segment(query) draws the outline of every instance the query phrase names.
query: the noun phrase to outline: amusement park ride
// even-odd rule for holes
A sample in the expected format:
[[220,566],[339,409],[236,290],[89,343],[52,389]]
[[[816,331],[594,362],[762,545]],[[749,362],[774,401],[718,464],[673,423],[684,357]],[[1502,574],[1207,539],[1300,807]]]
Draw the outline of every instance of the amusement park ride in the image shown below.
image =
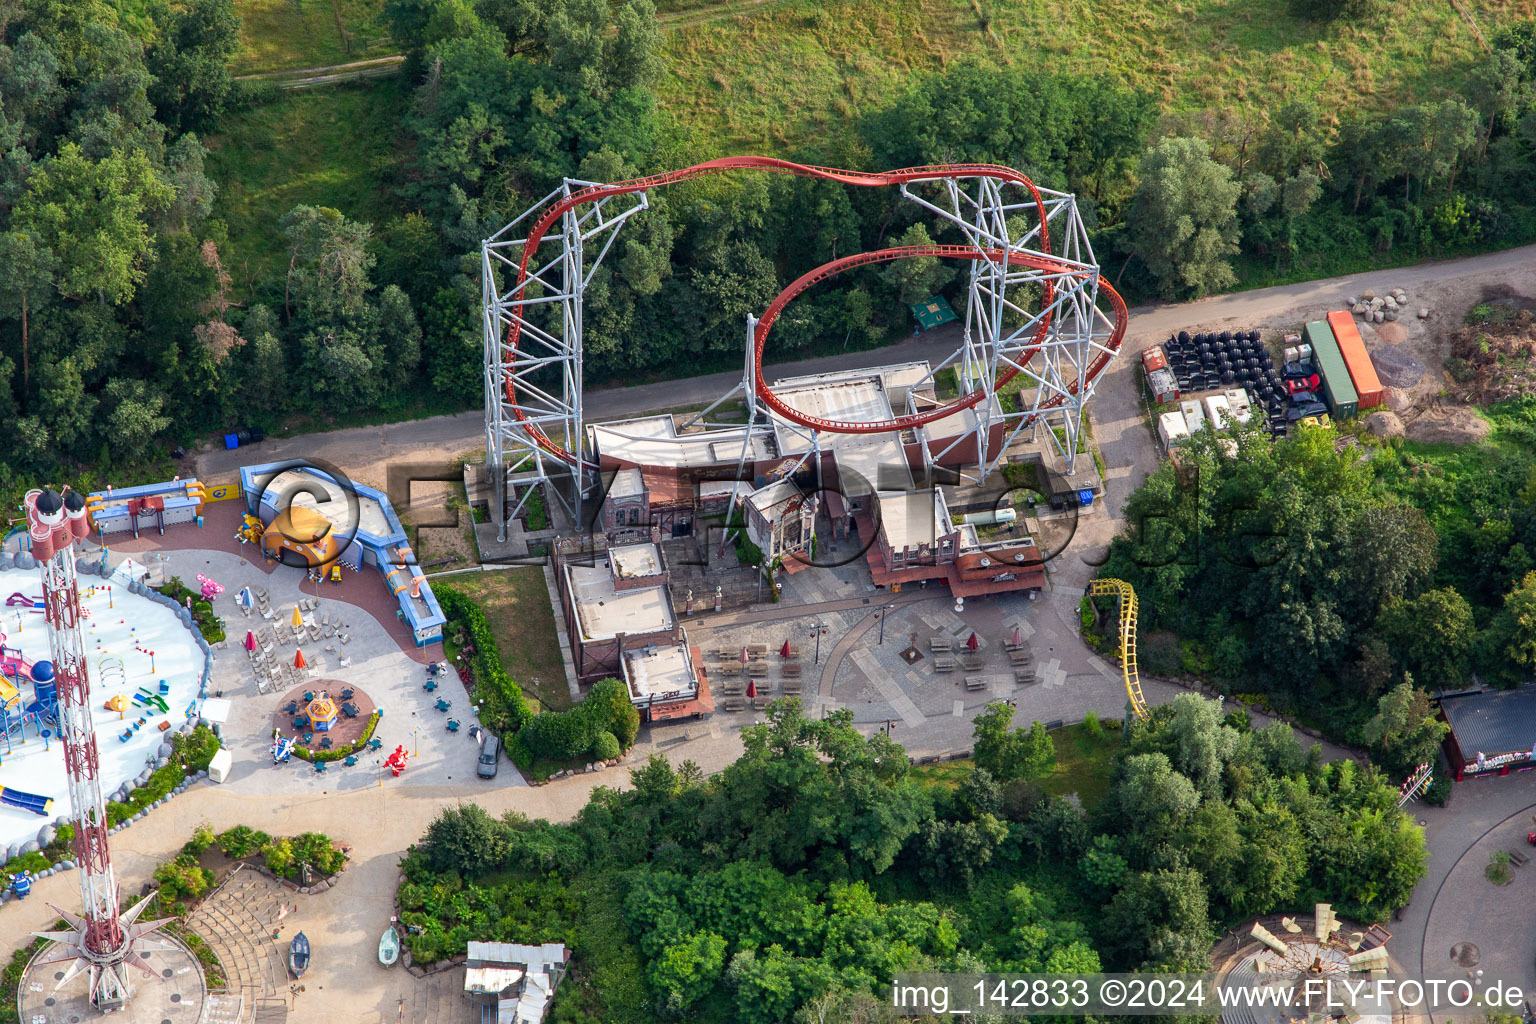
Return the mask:
[[[810,443],[806,458],[820,466],[821,435],[896,433],[975,409],[975,428],[955,444],[975,441],[975,479],[991,474],[1020,430],[1043,423],[1069,469],[1076,456],[1084,409],[1096,381],[1120,346],[1128,321],[1124,301],[1101,277],[1073,196],[1041,188],[1015,169],[985,164],[942,165],[869,173],[803,165],[763,157],[734,157],[610,185],[570,179],[482,244],[483,329],[486,347],[486,441],[500,538],[535,488],[527,486],[514,508],[506,507],[510,478],[547,485],[577,523],[583,523],[582,503],[593,498],[598,484],[595,454],[588,449],[583,408],[583,295],[627,219],[647,209],[650,190],[707,175],[754,170],[828,180],[854,187],[891,187],[956,230],[965,243],[894,247],[837,258],[800,276],[771,302],[760,319],[747,316],[744,372],[739,383],[689,421],[711,429],[710,415],[733,395],[743,398],[752,425],[767,411]],[[944,371],[956,370],[970,391],[946,404],[877,421],[834,420],[806,414],[778,397],[763,375],[764,350],[775,320],[791,301],[813,286],[850,268],[914,257],[961,259],[971,264],[963,341],[917,387]],[[995,398],[1011,382],[1022,386],[1017,402],[1001,405]],[[752,431],[747,430],[737,467],[746,465]]]
[[74,542],[88,537],[90,529],[83,495],[34,489],[25,496],[26,525],[32,551],[42,568],[44,614],[57,690],[59,728],[68,778],[74,851],[79,869],[83,914],[76,914],[53,907],[70,925],[70,929],[38,934],[57,943],[41,954],[35,964],[69,961],[57,989],[83,974],[87,977],[90,1003],[104,1012],[126,1005],[133,991],[131,968],[157,978],[143,954],[165,948],[152,936],[166,921],[137,922],[152,895],[123,913],[110,857],[106,808],[101,782],[99,756],[90,703],[90,681],[82,631]]

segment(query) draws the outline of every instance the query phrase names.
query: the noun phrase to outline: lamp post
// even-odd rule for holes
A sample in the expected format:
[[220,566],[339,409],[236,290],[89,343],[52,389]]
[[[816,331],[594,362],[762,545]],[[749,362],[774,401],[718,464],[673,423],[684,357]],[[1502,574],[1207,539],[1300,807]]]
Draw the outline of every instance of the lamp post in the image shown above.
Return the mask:
[[760,564],[756,567],[757,571],[757,595],[755,603],[761,603],[761,595],[764,576],[764,565]]
[[818,620],[811,628],[814,637],[816,642],[815,655],[815,659],[813,663],[819,665],[819,654],[820,638],[826,631],[827,627],[823,621]]
[[884,606],[876,613],[878,617],[880,625],[879,639],[877,645],[883,645],[883,636],[886,618],[890,610],[894,610],[895,604],[889,604]]

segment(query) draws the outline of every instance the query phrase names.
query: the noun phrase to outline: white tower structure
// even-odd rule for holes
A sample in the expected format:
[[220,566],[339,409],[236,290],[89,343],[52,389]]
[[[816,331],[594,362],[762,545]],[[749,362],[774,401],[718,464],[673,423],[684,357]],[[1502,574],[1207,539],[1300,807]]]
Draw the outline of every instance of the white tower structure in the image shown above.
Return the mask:
[[130,967],[155,975],[139,955],[144,951],[168,948],[146,938],[167,921],[135,922],[153,897],[147,897],[125,913],[120,910],[120,895],[111,864],[105,801],[100,778],[100,763],[90,701],[90,683],[81,625],[74,543],[90,534],[83,495],[34,489],[25,496],[26,523],[34,555],[42,567],[45,621],[58,689],[60,728],[71,806],[70,814],[83,903],[82,915],[53,907],[71,926],[71,930],[38,934],[59,943],[44,953],[37,963],[73,961],[55,990],[84,973],[88,978],[90,1001],[98,1010],[109,1011],[124,1007],[132,994]]

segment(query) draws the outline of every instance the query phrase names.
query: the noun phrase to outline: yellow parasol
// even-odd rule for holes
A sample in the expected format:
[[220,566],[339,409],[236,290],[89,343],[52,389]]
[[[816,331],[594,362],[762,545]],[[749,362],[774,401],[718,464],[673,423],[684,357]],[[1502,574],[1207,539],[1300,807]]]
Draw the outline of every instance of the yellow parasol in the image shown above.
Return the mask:
[[293,626],[296,628],[302,627],[303,623],[301,612],[297,605],[295,605],[293,612],[291,621]]

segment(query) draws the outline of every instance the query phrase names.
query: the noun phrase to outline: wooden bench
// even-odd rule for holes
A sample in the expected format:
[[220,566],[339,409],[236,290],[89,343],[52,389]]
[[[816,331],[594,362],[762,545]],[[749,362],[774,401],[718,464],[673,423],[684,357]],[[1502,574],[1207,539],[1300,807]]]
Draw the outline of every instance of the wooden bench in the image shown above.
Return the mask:
[[798,679],[801,677],[802,667],[800,662],[797,661],[785,662],[781,667],[781,673],[784,678],[789,679]]
[[756,659],[765,657],[768,653],[768,645],[765,643],[747,644],[746,647],[750,659]]
[[749,677],[758,678],[766,677],[769,673],[769,665],[759,662],[751,662],[745,667]]
[[719,666],[716,670],[721,676],[739,676],[741,673],[741,667],[739,663],[731,662],[726,662]]
[[956,667],[956,662],[953,657],[941,656],[936,656],[933,660],[933,665],[936,672],[945,673],[954,671]]
[[1027,665],[1031,664],[1033,660],[1033,656],[1031,652],[1025,649],[1017,649],[1008,651],[1009,655],[1010,663],[1014,665]]
[[[799,659],[802,649],[792,642],[788,644],[788,653],[787,658],[790,660]],[[780,652],[782,656],[782,647]]]
[[1038,681],[1033,668],[1018,669],[1014,674],[1015,682],[1020,685],[1029,685]]
[[797,679],[788,679],[783,682],[783,690],[786,695],[799,695],[802,691],[801,681]]
[[739,680],[729,680],[723,682],[721,685],[722,692],[726,695],[739,695],[743,693],[744,689],[744,684]]
[[745,706],[744,702],[741,698],[734,696],[725,697],[723,704],[724,708],[727,712],[737,712],[743,710]]
[[990,686],[991,678],[987,676],[971,675],[967,675],[964,680],[967,691],[973,691],[985,689]]
[[753,699],[753,705],[756,710],[764,710],[772,698],[761,693]]
[[1010,640],[1004,640],[1003,643],[1004,649],[1011,652],[1022,649],[1025,646],[1022,642],[1017,644],[1014,643]]
[[950,638],[934,636],[929,638],[930,651],[935,652],[943,651],[947,652],[953,650],[953,642]]
[[982,667],[983,659],[979,652],[961,652],[958,656],[961,665],[968,670],[974,670]]
[[712,652],[712,656],[723,661],[735,661],[739,660],[740,650],[722,649],[717,649]]

